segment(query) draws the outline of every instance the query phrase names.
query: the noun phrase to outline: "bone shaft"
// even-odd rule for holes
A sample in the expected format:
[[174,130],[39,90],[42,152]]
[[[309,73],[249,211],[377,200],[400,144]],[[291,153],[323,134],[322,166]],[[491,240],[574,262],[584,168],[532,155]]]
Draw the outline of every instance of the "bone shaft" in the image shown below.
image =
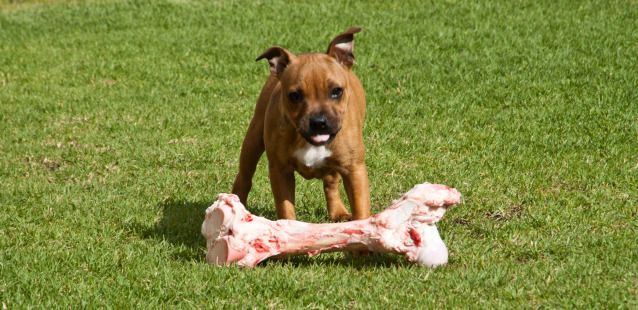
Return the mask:
[[369,220],[361,220],[341,223],[319,224],[311,224],[293,221],[288,221],[285,230],[281,230],[280,232],[286,241],[279,244],[279,249],[281,254],[288,255],[302,254],[309,253],[314,255],[322,252],[338,250],[360,250],[367,249],[372,241],[373,227]]

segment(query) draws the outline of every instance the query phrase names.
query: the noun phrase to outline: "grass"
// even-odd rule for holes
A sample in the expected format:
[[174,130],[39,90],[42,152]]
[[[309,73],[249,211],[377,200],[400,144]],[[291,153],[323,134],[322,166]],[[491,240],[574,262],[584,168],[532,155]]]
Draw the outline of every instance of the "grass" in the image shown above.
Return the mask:
[[[638,3],[634,1],[497,1],[305,2],[175,1],[0,2],[0,302],[3,308],[47,307],[319,308],[632,308],[638,307]],[[220,192],[229,191],[236,169],[240,145],[260,88],[267,74],[267,64],[252,61],[266,48],[277,43],[295,52],[324,50],[331,38],[352,24],[365,28],[356,38],[357,72],[367,90],[368,110],[365,137],[374,211],[378,211],[416,183],[427,181],[456,186],[464,195],[464,203],[449,211],[438,227],[451,252],[450,265],[433,270],[412,266],[396,256],[351,257],[333,254],[266,262],[255,269],[213,268],[204,263],[205,246],[199,230],[204,210]],[[298,182],[298,218],[317,223],[327,219],[319,182]],[[274,213],[264,162],[260,162],[250,202],[254,213],[273,218]]]

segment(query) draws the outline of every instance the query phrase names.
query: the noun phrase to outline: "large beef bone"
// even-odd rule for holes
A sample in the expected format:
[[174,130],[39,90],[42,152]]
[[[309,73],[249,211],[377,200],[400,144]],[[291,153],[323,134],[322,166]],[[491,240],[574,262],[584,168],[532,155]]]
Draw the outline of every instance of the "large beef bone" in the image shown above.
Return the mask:
[[425,183],[416,186],[397,200],[386,210],[367,219],[338,223],[314,224],[291,220],[283,220],[273,221],[250,214],[241,203],[238,197],[232,194],[220,194],[217,201],[207,209],[201,232],[207,240],[207,261],[212,264],[225,265],[236,263],[241,266],[253,267],[268,257],[301,254],[315,255],[324,251],[347,250],[364,250],[402,254],[410,261],[426,266],[432,267],[446,264],[448,259],[448,251],[439,234],[435,225],[444,215],[446,208],[459,202],[462,195],[456,190],[443,185]]

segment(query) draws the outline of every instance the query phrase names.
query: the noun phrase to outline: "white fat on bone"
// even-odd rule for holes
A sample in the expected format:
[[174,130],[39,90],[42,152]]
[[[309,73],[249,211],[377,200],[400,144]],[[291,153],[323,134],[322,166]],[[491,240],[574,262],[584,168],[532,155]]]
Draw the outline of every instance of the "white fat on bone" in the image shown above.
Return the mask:
[[249,213],[235,194],[220,194],[217,201],[207,209],[201,232],[207,240],[207,262],[216,265],[229,265],[235,263],[241,266],[253,267],[269,257],[302,254],[314,255],[327,251],[369,250],[375,252],[403,254],[408,260],[424,266],[433,267],[446,264],[448,260],[447,248],[441,238],[435,225],[443,216],[447,207],[460,203],[461,195],[456,189],[443,185],[424,183],[416,186],[385,210],[367,219],[338,223],[314,224],[291,220],[272,221]]

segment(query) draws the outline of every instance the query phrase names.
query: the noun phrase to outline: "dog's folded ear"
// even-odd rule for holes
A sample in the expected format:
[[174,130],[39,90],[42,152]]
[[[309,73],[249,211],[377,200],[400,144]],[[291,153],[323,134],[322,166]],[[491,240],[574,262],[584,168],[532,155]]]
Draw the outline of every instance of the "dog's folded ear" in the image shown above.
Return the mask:
[[263,59],[267,59],[270,66],[271,73],[278,77],[279,77],[284,70],[290,63],[294,59],[294,55],[283,48],[275,46],[268,49],[258,57],[257,56],[256,61]]
[[362,28],[356,27],[352,27],[344,32],[336,36],[331,42],[328,48],[327,54],[333,57],[339,61],[343,65],[349,68],[351,68],[354,63],[355,59],[353,52],[354,46],[354,34],[360,32]]

